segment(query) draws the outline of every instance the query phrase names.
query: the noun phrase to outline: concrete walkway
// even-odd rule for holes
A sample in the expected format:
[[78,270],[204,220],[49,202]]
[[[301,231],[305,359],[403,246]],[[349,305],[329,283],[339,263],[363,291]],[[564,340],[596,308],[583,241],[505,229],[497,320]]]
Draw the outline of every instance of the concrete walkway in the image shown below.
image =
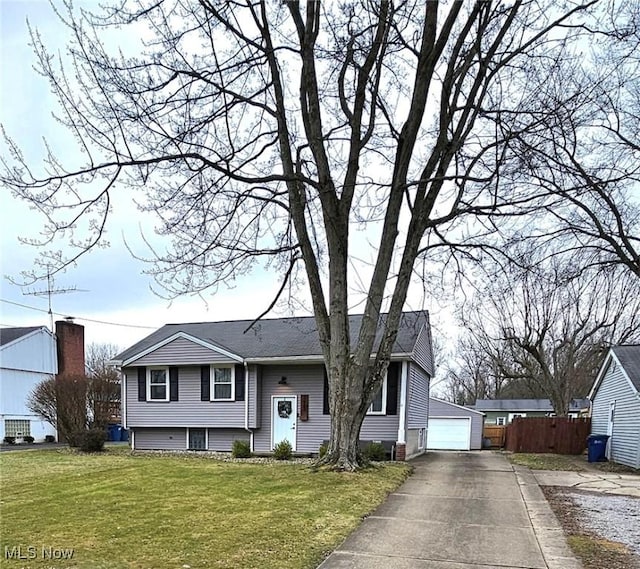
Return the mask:
[[560,471],[532,471],[537,481],[540,486],[555,486],[568,487],[574,489],[600,493],[630,496],[640,498],[640,474],[628,474]]
[[466,452],[432,452],[413,461],[415,473],[348,537],[345,542],[320,565],[320,569],[580,569],[581,565],[573,556],[566,543],[564,534],[532,474],[526,469],[514,469],[504,457],[488,451]]

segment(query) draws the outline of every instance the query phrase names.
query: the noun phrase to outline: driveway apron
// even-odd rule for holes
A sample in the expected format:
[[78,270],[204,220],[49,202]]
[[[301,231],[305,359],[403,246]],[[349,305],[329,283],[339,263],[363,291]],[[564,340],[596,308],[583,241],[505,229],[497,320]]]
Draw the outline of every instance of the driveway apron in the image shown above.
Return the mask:
[[411,462],[415,469],[411,477],[350,535],[343,544],[320,565],[320,569],[485,569],[489,568],[516,569],[577,569],[581,566],[570,553],[561,529],[533,478],[522,472],[516,472],[502,455],[488,451],[466,452],[431,452]]

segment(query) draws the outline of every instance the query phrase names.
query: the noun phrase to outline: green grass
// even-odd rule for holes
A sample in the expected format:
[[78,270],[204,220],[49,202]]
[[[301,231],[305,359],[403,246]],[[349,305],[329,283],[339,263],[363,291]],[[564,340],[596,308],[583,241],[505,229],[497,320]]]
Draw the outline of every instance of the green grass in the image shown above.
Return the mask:
[[586,458],[582,456],[575,456],[551,454],[517,453],[507,455],[511,463],[518,465],[527,467],[534,470],[578,471],[583,471],[587,470],[586,463]]
[[[191,455],[132,455],[122,449],[111,449],[103,454],[83,455],[64,450],[3,453],[0,457],[1,494],[0,503],[2,565],[11,568],[30,568],[83,569],[120,568],[179,569],[187,565],[193,568],[312,568],[333,549],[393,490],[407,477],[409,466],[388,464],[353,474],[310,470],[305,465],[228,463]],[[73,562],[54,562],[41,557],[42,546],[74,549]],[[37,559],[27,560],[5,559],[5,548],[19,547],[27,554],[29,545],[37,549]]]

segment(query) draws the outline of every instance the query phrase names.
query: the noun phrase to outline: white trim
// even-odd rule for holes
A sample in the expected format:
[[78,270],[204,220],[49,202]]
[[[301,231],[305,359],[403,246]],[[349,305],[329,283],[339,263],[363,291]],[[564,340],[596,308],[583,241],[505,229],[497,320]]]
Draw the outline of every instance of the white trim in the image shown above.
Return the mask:
[[[163,366],[150,366],[146,368],[146,402],[166,402],[170,401],[170,380],[169,367]],[[155,370],[163,370],[165,373],[165,384],[166,394],[165,398],[161,399],[151,398],[151,372]],[[154,385],[160,385],[159,383]]]
[[132,428],[130,431],[131,449],[131,450],[135,450],[135,432]]
[[484,416],[486,415],[486,413],[472,409],[468,407],[449,402],[435,397],[430,396],[429,399],[450,406],[470,412],[478,414]]
[[366,416],[382,416],[387,414],[386,404],[387,400],[387,384],[388,372],[385,372],[385,376],[382,383],[381,388],[381,411],[372,411],[373,401],[369,406],[366,412]]
[[[210,364],[210,401],[215,402],[235,402],[235,364]],[[231,369],[231,394],[230,398],[215,398],[215,377],[214,370],[217,369]],[[220,383],[217,385],[226,385],[226,383]],[[245,402],[247,398],[245,389]]]
[[245,430],[249,431],[249,427],[248,425],[249,419],[248,415],[249,411],[249,370],[247,362],[244,362],[244,370],[245,390],[244,388],[245,394],[244,400],[245,406],[245,417],[244,426]]
[[[42,326],[9,342],[0,346],[0,352],[5,350],[6,348],[10,347],[19,342],[29,339],[33,336],[35,336],[43,331],[47,333],[55,343],[56,337],[46,326]],[[14,328],[20,328],[18,327],[11,327]]]
[[[314,355],[290,356],[253,357],[249,357],[244,359],[245,362],[258,364],[265,363],[298,363],[302,362],[317,363],[323,363],[324,359],[322,355]],[[400,361],[404,359],[412,359],[412,353],[393,353],[390,357],[390,361]],[[376,354],[372,352],[370,359],[375,359]]]
[[509,412],[508,415],[508,423],[512,422],[514,418],[521,417],[526,418],[528,413],[524,412],[517,411],[515,412]]
[[295,409],[292,409],[292,413],[294,420],[294,433],[292,446],[292,450],[296,452],[297,446],[297,439],[298,423],[297,419],[298,407],[298,399],[297,395],[279,394],[281,395],[271,395],[271,419],[270,448],[272,452],[274,448],[274,417],[275,419],[274,411],[274,400],[277,398],[282,398],[291,399],[294,401]]
[[[507,424],[507,417],[505,416],[498,416],[500,417],[496,417],[496,426],[506,426]],[[501,423],[498,421],[502,420],[503,422]]]
[[400,399],[399,418],[397,440],[398,444],[406,444],[406,425],[407,391],[408,361],[401,361],[401,375],[399,399]]
[[121,381],[121,397],[122,419],[122,425],[125,430],[127,427],[127,407],[126,402],[127,398],[126,395],[127,393],[126,374],[119,370],[118,371]]
[[607,372],[612,359],[619,366],[623,375],[626,379],[633,392],[640,395],[640,391],[635,386],[620,361],[617,357],[611,348],[599,372],[588,396],[588,398],[593,405],[594,398]]
[[[200,450],[209,451],[209,427],[186,427],[186,431],[185,450]],[[205,431],[205,449],[194,449],[190,448],[189,442],[190,432],[191,429],[199,429]]]
[[177,339],[185,339],[201,346],[228,357],[233,360],[238,362],[242,362],[243,358],[211,343],[181,331],[160,341],[148,348],[123,361],[122,366],[126,366],[168,344]]

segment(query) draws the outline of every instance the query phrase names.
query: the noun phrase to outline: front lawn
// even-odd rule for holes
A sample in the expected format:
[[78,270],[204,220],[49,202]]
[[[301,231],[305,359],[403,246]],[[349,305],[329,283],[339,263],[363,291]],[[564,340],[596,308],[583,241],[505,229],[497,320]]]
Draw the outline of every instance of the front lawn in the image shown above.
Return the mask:
[[[0,501],[1,545],[4,566],[65,569],[140,568],[156,569],[241,568],[313,568],[356,527],[362,517],[370,512],[407,477],[409,466],[389,463],[355,474],[312,471],[304,465],[275,463],[263,464],[227,463],[196,455],[132,455],[123,449],[112,449],[102,454],[82,455],[66,450],[1,453],[0,457],[1,495]],[[53,561],[48,556],[56,551],[73,550],[72,561]]]

